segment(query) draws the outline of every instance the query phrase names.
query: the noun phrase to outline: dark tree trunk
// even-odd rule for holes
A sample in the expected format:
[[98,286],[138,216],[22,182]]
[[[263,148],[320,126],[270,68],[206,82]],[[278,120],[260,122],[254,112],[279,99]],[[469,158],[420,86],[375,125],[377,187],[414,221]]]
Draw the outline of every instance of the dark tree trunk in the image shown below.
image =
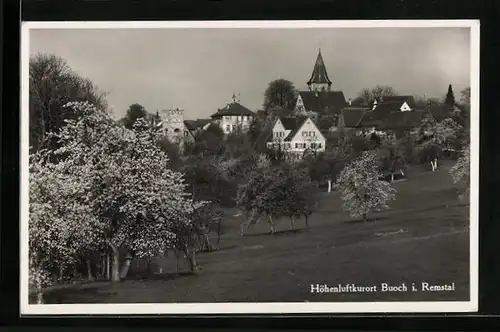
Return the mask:
[[366,223],[367,221],[367,215],[365,212],[363,215],[363,223]]

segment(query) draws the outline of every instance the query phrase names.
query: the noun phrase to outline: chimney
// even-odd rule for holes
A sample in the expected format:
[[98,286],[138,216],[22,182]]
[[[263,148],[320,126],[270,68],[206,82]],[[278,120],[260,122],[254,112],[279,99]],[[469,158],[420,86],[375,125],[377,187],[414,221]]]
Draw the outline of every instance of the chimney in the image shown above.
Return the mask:
[[348,103],[349,106],[353,105],[352,104],[351,98],[349,98]]

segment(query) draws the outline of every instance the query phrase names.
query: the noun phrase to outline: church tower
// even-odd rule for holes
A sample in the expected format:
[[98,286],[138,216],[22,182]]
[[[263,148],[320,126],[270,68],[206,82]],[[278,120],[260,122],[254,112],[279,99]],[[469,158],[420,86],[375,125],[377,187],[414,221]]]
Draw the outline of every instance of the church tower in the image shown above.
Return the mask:
[[330,91],[332,82],[330,80],[327,73],[326,69],[321,53],[321,49],[320,49],[315,63],[311,77],[307,83],[310,91]]

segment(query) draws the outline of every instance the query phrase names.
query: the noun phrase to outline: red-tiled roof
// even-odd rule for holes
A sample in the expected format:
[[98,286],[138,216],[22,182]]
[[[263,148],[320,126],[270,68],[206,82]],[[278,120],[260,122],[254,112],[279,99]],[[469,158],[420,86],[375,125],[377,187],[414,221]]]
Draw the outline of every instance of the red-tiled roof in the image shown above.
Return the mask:
[[309,85],[314,83],[331,85],[332,82],[330,80],[327,73],[320,50],[317,57],[313,70],[311,77],[307,83]]
[[342,91],[321,91],[317,92],[311,91],[299,91],[300,96],[303,100],[304,106],[307,110],[313,111],[319,113],[327,112],[328,113],[339,113],[341,109],[347,106],[346,100]]
[[210,116],[212,117],[229,116],[235,115],[239,115],[256,116],[256,114],[247,108],[236,102],[234,102],[227,105],[223,108],[218,110],[219,111]]

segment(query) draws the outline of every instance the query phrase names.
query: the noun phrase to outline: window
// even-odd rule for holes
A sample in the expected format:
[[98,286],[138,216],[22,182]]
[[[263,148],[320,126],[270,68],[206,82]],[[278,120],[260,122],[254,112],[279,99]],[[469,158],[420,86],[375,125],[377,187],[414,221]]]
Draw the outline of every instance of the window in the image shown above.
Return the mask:
[[307,136],[307,132],[303,131],[302,134],[303,137],[306,137]]
[[318,143],[318,148],[321,149],[322,148],[322,144],[320,143]]
[[224,119],[228,121],[232,118],[229,116],[225,116]]
[[230,125],[226,125],[226,132],[230,132],[231,130],[231,126]]
[[313,130],[311,133],[310,131],[310,136],[314,136],[313,137],[315,136],[315,132]]
[[299,148],[299,143],[295,143],[295,147],[296,149]]
[[311,145],[310,145],[312,149],[315,149],[316,148],[316,144],[315,143],[311,143]]
[[186,138],[189,134],[189,132],[187,131],[186,132],[185,130],[184,135]]

